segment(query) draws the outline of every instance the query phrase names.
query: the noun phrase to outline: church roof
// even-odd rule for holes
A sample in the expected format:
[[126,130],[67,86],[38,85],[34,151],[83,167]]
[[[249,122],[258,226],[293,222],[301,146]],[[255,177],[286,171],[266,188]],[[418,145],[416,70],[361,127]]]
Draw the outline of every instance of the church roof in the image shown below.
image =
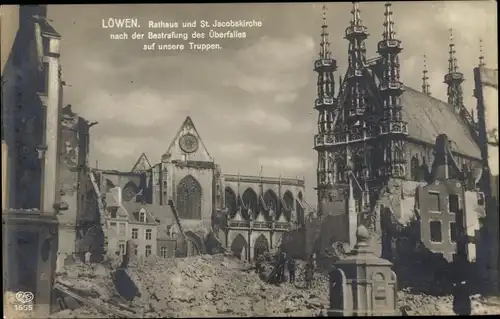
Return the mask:
[[[408,124],[408,137],[415,140],[435,145],[436,137],[440,134],[446,134],[451,141],[456,142],[451,145],[454,152],[474,158],[481,159],[481,154],[480,149],[473,136],[468,125],[455,111],[453,106],[445,102],[405,85],[405,90],[402,96],[403,111],[403,118]],[[371,76],[367,78],[372,79],[371,75],[375,75],[373,83],[377,86],[383,74],[382,69],[380,64],[374,63],[366,69]]]
[[147,170],[151,168],[152,167],[145,153],[142,153],[141,155],[136,162],[132,169],[132,172],[139,172]]
[[174,151],[175,145],[178,144],[179,140],[183,135],[183,132],[190,133],[194,135],[199,141],[201,145],[200,149],[205,152],[207,157],[210,161],[214,161],[207,149],[203,141],[190,116],[187,116],[183,123],[177,132],[174,138],[171,142],[165,154],[169,154],[172,155]]
[[475,141],[469,128],[463,119],[454,110],[453,106],[430,96],[422,92],[417,91],[409,87],[405,87],[405,91],[402,96],[403,110],[403,119],[408,122],[408,129],[409,137],[421,141],[434,144],[437,136],[440,134],[446,134],[451,141],[456,142],[452,144],[453,150],[461,154],[479,159],[481,158],[480,150],[478,145]]

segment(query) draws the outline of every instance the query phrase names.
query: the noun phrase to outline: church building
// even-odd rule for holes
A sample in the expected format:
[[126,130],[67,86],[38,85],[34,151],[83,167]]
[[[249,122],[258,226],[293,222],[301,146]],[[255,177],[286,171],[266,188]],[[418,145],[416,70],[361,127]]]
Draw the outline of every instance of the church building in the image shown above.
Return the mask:
[[[215,241],[242,259],[251,260],[263,252],[278,247],[281,242],[281,236],[289,230],[300,228],[304,223],[304,179],[225,174],[206,148],[191,118],[187,117],[166,151],[158,163],[152,164],[145,154],[141,154],[136,163],[129,172],[95,169],[93,173],[102,199],[102,214],[105,218],[105,232],[108,254],[125,253],[126,240],[134,240],[136,244],[136,254],[144,256],[155,254],[165,258],[181,254],[178,249],[179,236],[184,235],[189,243],[186,254],[191,255],[208,252],[214,248],[210,241]],[[177,217],[181,227],[178,226]]]

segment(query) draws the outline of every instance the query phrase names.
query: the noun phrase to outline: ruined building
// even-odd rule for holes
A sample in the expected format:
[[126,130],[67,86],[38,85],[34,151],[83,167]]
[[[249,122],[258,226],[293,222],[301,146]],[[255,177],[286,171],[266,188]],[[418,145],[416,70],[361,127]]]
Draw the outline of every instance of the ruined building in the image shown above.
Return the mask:
[[[97,187],[97,198],[102,199],[100,207],[104,222],[108,254],[124,254],[128,240],[134,241],[135,253],[138,257],[154,254],[164,257],[170,257],[181,254],[191,255],[205,252],[212,253],[218,244],[245,260],[252,260],[262,252],[279,247],[281,236],[288,231],[300,228],[304,222],[304,180],[296,178],[234,175],[224,174],[206,148],[190,117],[187,117],[158,164],[152,165],[145,154],[141,155],[132,169],[128,172],[95,169],[93,174]],[[184,235],[187,241],[187,251],[179,252],[179,241]],[[93,192],[94,188],[90,187],[88,191]],[[179,218],[180,228],[175,216]]]
[[[346,72],[336,85],[337,62],[330,53],[326,16],[323,20],[319,58],[314,63],[314,69],[318,74],[318,84],[315,108],[318,112],[318,133],[314,138],[314,147],[318,154],[317,178],[318,220],[312,221],[307,239],[309,250],[322,254],[324,248],[340,242],[352,247],[357,223],[364,223],[377,233],[382,247],[382,255],[388,258],[394,254],[404,229],[414,222],[419,224],[418,236],[421,242],[441,243],[428,248],[449,258],[456,252],[455,225],[449,220],[438,217],[445,214],[457,215],[453,210],[459,210],[468,216],[462,225],[472,237],[480,227],[480,220],[485,215],[483,190],[478,191],[483,165],[481,145],[485,143],[478,134],[479,125],[463,104],[462,84],[465,75],[459,71],[452,37],[449,47],[448,73],[443,77],[448,89],[448,102],[432,98],[424,69],[422,92],[404,85],[404,75],[400,74],[399,54],[403,49],[403,44],[396,36],[390,3],[386,4],[383,22],[383,35],[378,44],[376,57],[368,58],[366,43],[368,29],[362,22],[359,4],[354,2],[350,24],[344,32],[348,44],[348,63]],[[419,220],[418,213],[420,201],[416,196],[418,187],[437,181],[435,173],[443,164],[446,168],[445,179],[459,182],[461,192],[456,191],[457,198],[446,193],[426,199],[429,210],[437,213],[436,218],[428,225]]]
[[103,250],[103,236],[98,207],[98,199],[93,190],[92,175],[88,163],[90,136],[90,129],[97,122],[90,122],[73,112],[71,105],[67,105],[61,109],[60,124],[60,133],[59,182],[59,191],[65,210],[58,216],[59,224],[59,237],[64,240],[60,241],[58,253],[58,269],[62,267],[67,258],[72,258],[73,254],[82,252],[80,245],[84,237],[87,246],[93,246],[92,250],[98,256]]
[[[37,316],[44,317],[48,314],[56,254],[58,247],[58,225],[57,216],[63,209],[60,203],[58,182],[59,136],[59,118],[62,99],[62,88],[59,45],[61,37],[47,20],[47,9],[45,5],[13,6],[7,9],[2,6],[2,39],[5,33],[11,32],[6,39],[13,39],[11,50],[4,61],[4,47],[2,42],[2,143],[7,156],[2,162],[5,180],[2,185],[4,193],[2,199],[5,208],[2,212],[3,232],[4,288],[14,291],[30,291],[35,295]],[[17,22],[4,25],[4,21]]]

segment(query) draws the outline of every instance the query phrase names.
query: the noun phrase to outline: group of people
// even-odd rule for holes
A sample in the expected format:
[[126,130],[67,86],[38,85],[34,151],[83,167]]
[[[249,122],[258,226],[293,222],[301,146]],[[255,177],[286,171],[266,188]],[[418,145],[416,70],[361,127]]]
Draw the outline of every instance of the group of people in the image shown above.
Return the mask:
[[278,283],[282,283],[286,281],[286,277],[285,272],[286,268],[288,270],[289,278],[289,282],[293,284],[295,281],[296,262],[295,261],[292,257],[288,256],[285,252],[280,252],[277,257],[277,263],[276,261],[277,269],[277,281]]
[[[287,253],[282,251],[276,255],[276,266],[275,273],[271,275],[271,280],[278,284],[283,283],[287,281],[286,272],[288,270],[288,279],[289,283],[294,284],[296,278],[297,264],[295,259],[287,254]],[[308,261],[306,265],[304,276],[305,282],[305,288],[309,289],[312,285],[312,281],[315,269],[315,264],[312,256]]]

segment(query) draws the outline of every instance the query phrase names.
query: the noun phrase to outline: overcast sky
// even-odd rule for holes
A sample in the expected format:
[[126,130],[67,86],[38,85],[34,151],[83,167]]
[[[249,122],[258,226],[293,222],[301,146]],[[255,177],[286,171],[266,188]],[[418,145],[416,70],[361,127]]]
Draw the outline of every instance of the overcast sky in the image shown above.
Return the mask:
[[[97,159],[101,168],[130,170],[141,152],[145,152],[152,163],[157,163],[187,115],[191,116],[210,153],[222,167],[224,173],[258,174],[262,164],[264,175],[305,176],[308,201],[314,205],[316,201],[313,189],[316,185],[316,154],[312,147],[316,126],[317,114],[313,107],[316,91],[316,74],[311,70],[319,50],[322,3],[295,4],[251,4],[77,5],[49,5],[49,14],[54,26],[62,34],[61,55],[64,80],[72,86],[65,88],[64,103],[73,105],[75,111],[99,124],[92,128],[90,161],[94,165]],[[421,86],[423,54],[427,54],[431,91],[435,97],[446,100],[446,87],[442,82],[447,69],[449,29],[453,28],[459,66],[466,78],[464,86],[465,103],[469,109],[474,107],[472,70],[478,63],[479,39],[483,38],[487,66],[497,68],[497,9],[494,1],[398,2],[393,4],[396,34],[403,43],[404,50],[401,54],[402,78],[405,84],[419,90]],[[101,28],[101,19],[131,17],[140,19],[142,32],[147,32],[147,20],[163,21],[253,19],[262,21],[262,28],[238,29],[247,32],[247,39],[217,41],[223,45],[223,50],[208,52],[144,52],[142,44],[161,41],[109,40],[110,29]],[[345,74],[348,42],[342,37],[350,19],[351,3],[329,3],[328,20],[332,53],[340,67],[335,77]],[[384,7],[382,2],[360,3],[361,17],[371,35],[367,42],[368,57],[376,57],[376,43],[381,39]]]

